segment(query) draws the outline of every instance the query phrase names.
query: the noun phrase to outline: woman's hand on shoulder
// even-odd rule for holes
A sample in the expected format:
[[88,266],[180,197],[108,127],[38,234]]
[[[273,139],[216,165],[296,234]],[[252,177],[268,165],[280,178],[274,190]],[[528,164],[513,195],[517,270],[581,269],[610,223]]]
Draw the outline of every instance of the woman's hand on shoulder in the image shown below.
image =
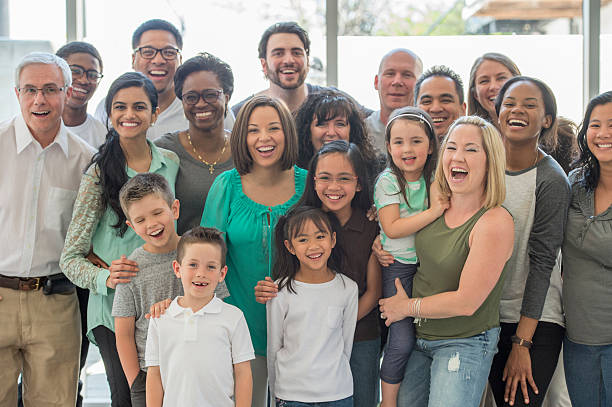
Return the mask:
[[258,303],[265,304],[270,300],[276,296],[278,291],[278,285],[274,283],[272,279],[267,276],[264,280],[260,280],[254,288],[255,294],[255,298]]
[[106,284],[108,288],[115,289],[117,284],[124,283],[128,283],[131,281],[130,278],[136,276],[136,272],[139,270],[138,265],[135,261],[127,259],[126,255],[122,255],[120,259],[113,260],[109,268],[108,269],[110,273],[109,277],[107,279]]

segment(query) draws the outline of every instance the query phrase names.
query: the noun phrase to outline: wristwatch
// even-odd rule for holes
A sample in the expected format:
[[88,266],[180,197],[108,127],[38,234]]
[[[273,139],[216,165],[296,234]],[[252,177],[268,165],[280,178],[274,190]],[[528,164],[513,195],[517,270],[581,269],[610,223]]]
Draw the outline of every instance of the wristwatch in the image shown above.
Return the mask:
[[513,335],[511,338],[511,342],[527,348],[527,349],[531,349],[532,345],[533,347],[533,342],[519,337],[517,335]]

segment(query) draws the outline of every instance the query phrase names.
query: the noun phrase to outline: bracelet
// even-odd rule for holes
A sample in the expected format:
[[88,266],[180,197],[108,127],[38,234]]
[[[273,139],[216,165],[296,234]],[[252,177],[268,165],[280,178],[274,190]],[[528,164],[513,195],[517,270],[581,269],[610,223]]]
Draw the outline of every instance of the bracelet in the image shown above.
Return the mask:
[[531,349],[533,345],[533,342],[519,337],[517,335],[513,335],[512,337],[511,335],[511,342],[520,345],[518,346],[522,346],[528,349]]

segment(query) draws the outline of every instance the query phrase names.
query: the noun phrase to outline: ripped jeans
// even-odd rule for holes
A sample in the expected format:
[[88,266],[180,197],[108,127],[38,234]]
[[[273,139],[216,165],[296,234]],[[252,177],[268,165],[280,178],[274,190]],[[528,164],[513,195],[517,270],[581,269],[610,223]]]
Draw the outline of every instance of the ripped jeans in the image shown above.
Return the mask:
[[473,337],[443,340],[433,340],[417,339],[415,347],[409,358],[398,396],[397,407],[478,407],[487,381],[493,357],[497,351],[497,346],[500,329],[498,326]]

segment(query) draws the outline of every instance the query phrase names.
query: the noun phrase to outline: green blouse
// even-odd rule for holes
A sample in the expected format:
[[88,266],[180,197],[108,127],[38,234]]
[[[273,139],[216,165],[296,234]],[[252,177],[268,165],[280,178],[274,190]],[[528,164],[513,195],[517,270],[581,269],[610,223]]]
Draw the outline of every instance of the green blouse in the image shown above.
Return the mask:
[[[92,332],[93,328],[102,325],[114,331],[114,321],[111,313],[115,290],[105,286],[110,273],[107,269],[99,268],[88,261],[86,257],[92,247],[94,253],[108,265],[122,255],[129,256],[133,250],[143,245],[144,241],[129,227],[122,238],[118,236],[117,229],[112,227],[117,221],[116,214],[109,208],[104,209],[102,205],[102,191],[96,169],[91,165],[82,178],[60,261],[60,267],[65,275],[76,285],[90,290],[87,314],[87,337],[95,344]],[[149,172],[159,174],[165,177],[173,190],[179,167],[179,160],[175,153],[157,147],[148,141],[152,156]],[[132,168],[126,167],[128,177],[131,178],[137,174]]]
[[243,193],[241,178],[236,169],[229,170],[219,175],[215,180],[208,194],[203,214],[201,226],[215,227],[224,232],[228,249],[226,262],[228,266],[226,281],[230,296],[223,300],[240,308],[244,314],[248,325],[255,353],[262,356],[266,354],[266,307],[255,301],[254,288],[258,281],[271,274],[273,263],[273,234],[278,218],[286,213],[300,198],[304,190],[307,171],[294,165],[295,194],[285,203],[271,207],[265,206],[255,202]]

